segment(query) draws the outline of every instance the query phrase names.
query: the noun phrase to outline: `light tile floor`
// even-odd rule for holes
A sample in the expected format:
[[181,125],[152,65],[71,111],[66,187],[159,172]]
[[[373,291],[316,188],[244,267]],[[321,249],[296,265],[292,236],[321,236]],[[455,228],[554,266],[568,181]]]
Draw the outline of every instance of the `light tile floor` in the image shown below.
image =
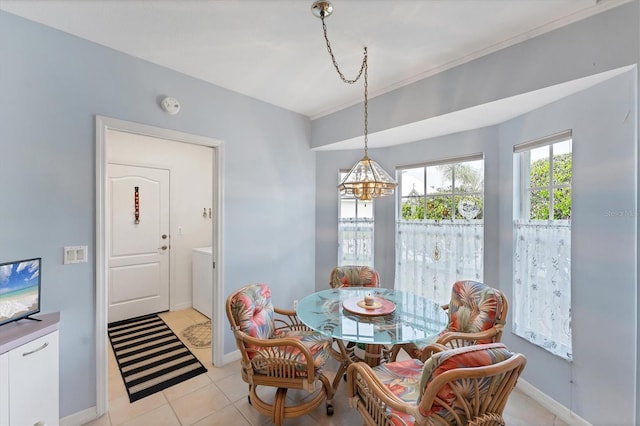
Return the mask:
[[[248,402],[247,397],[248,393],[247,384],[241,380],[239,361],[220,367],[213,366],[211,362],[210,349],[190,349],[207,368],[208,372],[130,404],[112,350],[109,354],[109,412],[86,426],[138,425],[142,426],[157,425],[227,425],[248,426],[267,425],[271,423],[269,418],[258,413]],[[512,393],[508,401],[504,415],[507,425],[521,426],[546,425],[567,425],[553,414],[547,411],[533,400],[516,389]],[[285,426],[341,426],[361,425],[362,421],[357,411],[348,406],[345,390],[346,386],[340,386],[334,399],[334,416],[326,416],[324,403],[310,414],[298,418],[285,420]],[[187,326],[208,320],[194,308],[160,314],[163,319],[177,334]],[[333,378],[333,372],[329,372],[329,377]]]

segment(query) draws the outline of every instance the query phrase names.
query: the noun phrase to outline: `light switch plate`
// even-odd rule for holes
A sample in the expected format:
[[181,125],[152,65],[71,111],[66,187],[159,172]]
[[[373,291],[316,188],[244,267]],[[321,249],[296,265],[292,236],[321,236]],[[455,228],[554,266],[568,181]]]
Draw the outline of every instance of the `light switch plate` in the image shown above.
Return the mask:
[[83,263],[87,263],[88,261],[87,255],[88,251],[88,246],[65,246],[63,254],[63,263],[66,264]]

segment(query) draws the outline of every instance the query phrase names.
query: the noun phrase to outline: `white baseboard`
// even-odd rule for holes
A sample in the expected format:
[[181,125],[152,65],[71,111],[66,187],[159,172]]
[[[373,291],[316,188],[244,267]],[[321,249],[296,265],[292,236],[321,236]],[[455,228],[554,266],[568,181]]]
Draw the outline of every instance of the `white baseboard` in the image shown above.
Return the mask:
[[591,424],[574,413],[566,407],[556,401],[552,398],[521,378],[519,378],[516,387],[520,391],[534,400],[546,409],[554,414],[564,422],[570,425],[591,426]]
[[181,310],[186,309],[194,307],[193,306],[191,302],[182,302],[184,303],[179,303],[174,305],[172,310]]
[[97,407],[94,406],[79,412],[70,415],[60,419],[59,426],[79,426],[85,424],[94,420],[98,418],[97,413]]

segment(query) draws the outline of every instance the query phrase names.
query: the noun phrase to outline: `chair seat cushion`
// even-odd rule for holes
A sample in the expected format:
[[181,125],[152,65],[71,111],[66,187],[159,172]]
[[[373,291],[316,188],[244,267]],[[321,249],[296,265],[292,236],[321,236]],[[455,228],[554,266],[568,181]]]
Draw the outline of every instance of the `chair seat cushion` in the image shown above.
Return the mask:
[[[373,368],[376,375],[389,390],[395,395],[404,401],[414,405],[418,403],[420,395],[420,381],[423,369],[423,363],[417,359],[410,358],[406,360],[382,364]],[[393,410],[389,410],[401,419],[406,424],[413,424],[415,419],[411,415]],[[403,424],[394,417],[391,417],[395,424]]]
[[[301,330],[292,330],[294,331],[278,332],[274,333],[273,339],[292,338],[304,344],[309,350],[313,358],[314,366],[317,372],[324,366],[330,354],[328,349],[332,342],[331,338],[325,336],[313,331]],[[257,349],[252,358],[254,361],[258,358],[262,358],[267,359],[276,357],[281,358],[294,359],[296,364],[295,367],[298,375],[302,376],[306,375],[306,359],[296,347],[289,346],[278,348],[255,348]],[[263,374],[268,374],[267,364],[262,364],[258,362],[253,362],[256,367],[256,372]]]

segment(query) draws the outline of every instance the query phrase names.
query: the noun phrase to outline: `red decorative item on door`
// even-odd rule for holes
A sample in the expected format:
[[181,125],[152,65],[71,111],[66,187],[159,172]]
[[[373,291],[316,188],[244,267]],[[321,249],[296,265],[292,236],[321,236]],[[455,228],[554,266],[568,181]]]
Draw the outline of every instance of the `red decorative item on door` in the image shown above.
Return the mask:
[[135,224],[139,224],[140,222],[140,218],[139,197],[139,187],[135,185],[134,190],[134,196],[135,216]]

